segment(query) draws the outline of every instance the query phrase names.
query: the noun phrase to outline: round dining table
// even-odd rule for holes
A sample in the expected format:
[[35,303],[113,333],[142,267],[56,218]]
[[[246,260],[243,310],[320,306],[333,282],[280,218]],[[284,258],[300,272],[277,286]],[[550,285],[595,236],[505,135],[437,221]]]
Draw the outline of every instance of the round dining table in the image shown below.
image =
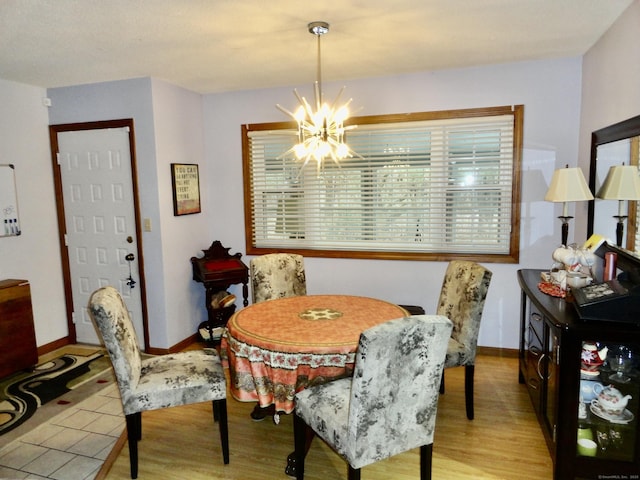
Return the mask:
[[276,413],[292,413],[295,393],[309,386],[326,382],[352,375],[359,338],[363,331],[380,323],[409,315],[407,311],[398,305],[374,298],[344,295],[307,295],[270,300],[253,304],[235,313],[229,320],[221,342],[222,361],[229,369],[231,395],[239,401],[256,402],[263,408],[273,405]]

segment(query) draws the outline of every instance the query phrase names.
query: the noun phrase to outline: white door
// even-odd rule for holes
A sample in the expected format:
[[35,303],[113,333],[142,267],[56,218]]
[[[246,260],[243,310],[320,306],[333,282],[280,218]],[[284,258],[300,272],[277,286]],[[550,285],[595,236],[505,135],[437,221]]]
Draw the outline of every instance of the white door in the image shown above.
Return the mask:
[[87,309],[88,302],[92,292],[102,286],[111,285],[120,291],[127,305],[140,343],[144,338],[143,321],[140,285],[131,284],[130,279],[137,283],[139,279],[138,270],[135,208],[133,197],[132,167],[129,140],[129,127],[58,132],[59,162],[63,195],[66,229],[66,235],[73,302],[73,316],[77,342],[96,344],[100,343]]

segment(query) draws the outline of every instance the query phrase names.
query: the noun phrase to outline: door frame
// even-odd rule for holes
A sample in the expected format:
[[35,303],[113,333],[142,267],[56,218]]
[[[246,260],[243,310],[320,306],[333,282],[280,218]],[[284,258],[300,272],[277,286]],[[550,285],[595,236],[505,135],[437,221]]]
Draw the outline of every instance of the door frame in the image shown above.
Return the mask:
[[58,220],[58,231],[65,296],[65,300],[69,333],[68,339],[70,343],[76,343],[77,339],[75,325],[73,321],[73,297],[68,248],[64,239],[67,231],[65,217],[65,209],[62,185],[62,177],[58,162],[59,145],[58,140],[58,134],[62,132],[105,129],[114,128],[128,128],[130,153],[134,210],[138,268],[140,277],[138,283],[141,294],[141,303],[144,341],[144,350],[149,351],[149,339],[148,318],[146,296],[146,285],[144,273],[144,260],[142,244],[142,235],[139,194],[138,193],[137,170],[134,127],[133,118],[112,120],[50,125],[49,130],[57,216]]

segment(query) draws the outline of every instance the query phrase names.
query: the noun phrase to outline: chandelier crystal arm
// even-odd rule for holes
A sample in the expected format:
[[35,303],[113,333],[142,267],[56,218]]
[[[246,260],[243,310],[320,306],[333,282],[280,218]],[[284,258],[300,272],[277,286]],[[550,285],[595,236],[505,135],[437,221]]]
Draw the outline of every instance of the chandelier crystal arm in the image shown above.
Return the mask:
[[[346,88],[347,87],[343,86],[338,93],[331,107],[331,110],[334,111],[336,110],[338,102],[339,102],[341,97],[343,93]],[[353,100],[351,99],[342,107],[346,107]]]
[[276,108],[277,108],[284,113],[290,116],[294,119],[296,119],[296,117],[294,113],[284,107],[279,104],[276,104]]

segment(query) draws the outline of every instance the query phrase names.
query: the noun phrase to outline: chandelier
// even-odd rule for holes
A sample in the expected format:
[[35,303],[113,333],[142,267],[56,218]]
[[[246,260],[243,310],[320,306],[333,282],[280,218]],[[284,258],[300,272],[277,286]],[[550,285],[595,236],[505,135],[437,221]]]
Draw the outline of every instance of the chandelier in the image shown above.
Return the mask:
[[298,126],[297,133],[298,143],[280,157],[281,158],[293,152],[297,159],[303,162],[302,169],[311,161],[315,161],[318,174],[322,168],[325,160],[330,159],[340,167],[340,161],[348,157],[358,156],[344,141],[345,131],[357,127],[353,126],[344,127],[344,122],[349,116],[348,107],[352,99],[337,107],[345,87],[342,88],[331,106],[324,102],[323,98],[321,68],[321,36],[329,32],[329,23],[321,21],[308,23],[308,31],[317,36],[317,78],[314,84],[315,103],[314,107],[294,89],[294,93],[300,104],[295,114],[278,104],[275,106],[296,121]]

